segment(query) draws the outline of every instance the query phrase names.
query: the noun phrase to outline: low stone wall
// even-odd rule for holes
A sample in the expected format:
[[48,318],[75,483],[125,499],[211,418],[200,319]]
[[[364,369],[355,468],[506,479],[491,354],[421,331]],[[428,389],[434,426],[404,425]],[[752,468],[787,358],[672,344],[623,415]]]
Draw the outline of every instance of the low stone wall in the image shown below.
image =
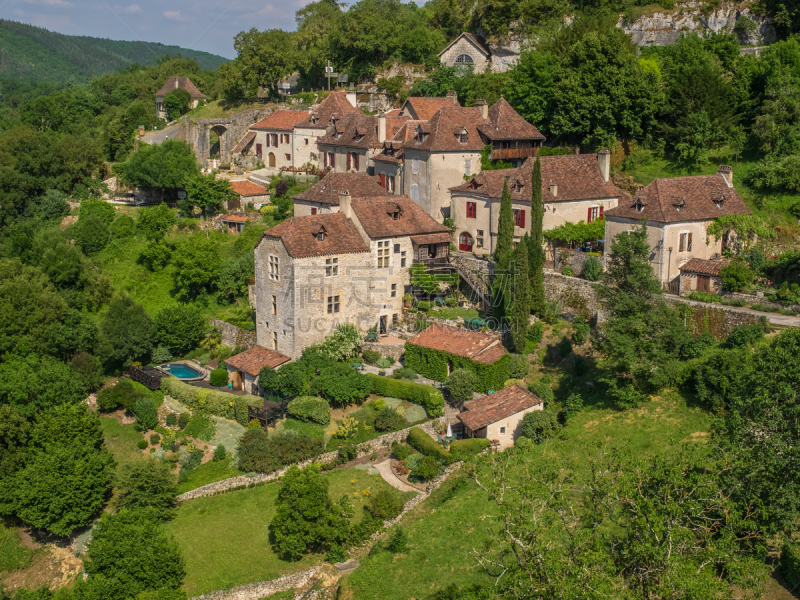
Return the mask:
[[555,253],[556,260],[554,269],[558,272],[562,272],[565,266],[570,266],[574,275],[582,275],[583,271],[583,265],[591,255],[582,251],[565,248],[558,248]]
[[283,576],[274,580],[254,583],[226,590],[220,590],[192,598],[191,600],[256,600],[270,596],[274,594],[307,585],[318,570],[318,567],[313,567],[305,571]]
[[790,308],[792,305],[786,305],[771,301],[764,297],[758,297],[754,295],[735,292],[723,292],[720,296],[721,298],[729,300],[743,300],[749,304],[747,305],[759,304],[777,309],[784,308]]
[[[262,473],[251,477],[244,475],[231,478],[205,485],[180,495],[177,498],[178,502],[186,501],[245,485],[251,485],[257,483],[275,480],[281,477],[292,465],[275,472],[266,474]],[[408,436],[411,427],[401,430],[385,434],[358,446],[357,458],[371,454],[381,448],[388,446],[394,441],[405,440]],[[437,419],[417,426],[435,439],[437,431],[441,431],[444,427],[444,421],[442,417]],[[332,451],[302,462],[296,463],[297,467],[304,467],[314,462],[321,463],[332,462],[338,458],[338,451]]]
[[734,327],[758,323],[762,315],[747,310],[719,305],[690,302],[673,297],[666,297],[666,302],[675,307],[682,305],[688,305],[690,309],[690,318],[687,314],[687,326],[694,335],[707,331],[711,332],[718,340],[727,337]]
[[600,323],[603,319],[603,307],[596,295],[595,288],[598,284],[580,278],[567,276],[545,270],[544,276],[545,292],[545,299],[549,302],[555,301],[559,302],[565,311],[571,311],[577,316],[582,316],[586,319],[596,319]]
[[219,329],[222,336],[221,344],[234,348],[238,346],[244,349],[249,349],[256,345],[257,341],[256,336],[256,332],[252,332],[231,324],[221,320],[209,319],[211,326]]
[[405,345],[395,344],[384,344],[373,342],[366,342],[362,344],[362,352],[366,349],[373,350],[379,352],[382,357],[390,356],[396,360],[398,360],[404,355]]

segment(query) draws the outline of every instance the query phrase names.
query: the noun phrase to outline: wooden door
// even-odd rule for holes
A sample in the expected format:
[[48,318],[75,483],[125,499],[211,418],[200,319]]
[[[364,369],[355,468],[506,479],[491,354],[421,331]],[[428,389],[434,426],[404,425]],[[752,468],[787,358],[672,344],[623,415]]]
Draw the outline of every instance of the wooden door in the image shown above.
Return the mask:
[[698,291],[709,292],[711,291],[711,280],[710,276],[706,275],[697,275],[697,281],[696,288]]
[[379,330],[380,334],[384,334],[384,336],[387,332],[387,315],[386,317],[385,315],[380,317],[380,321]]
[[274,153],[269,153],[268,158],[268,163],[269,167],[275,167],[276,165],[276,158]]
[[471,252],[473,245],[473,239],[471,235],[467,232],[462,232],[459,237],[459,250],[462,251]]
[[232,390],[242,390],[242,380],[241,373],[237,371],[231,372]]

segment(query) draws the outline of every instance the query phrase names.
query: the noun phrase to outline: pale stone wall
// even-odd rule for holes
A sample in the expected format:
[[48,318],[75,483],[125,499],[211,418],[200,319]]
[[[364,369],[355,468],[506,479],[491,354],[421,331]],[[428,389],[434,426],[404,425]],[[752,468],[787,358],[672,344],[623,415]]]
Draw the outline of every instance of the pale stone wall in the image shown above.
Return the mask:
[[366,349],[376,351],[380,353],[382,357],[386,357],[390,356],[396,360],[398,360],[404,355],[405,345],[403,344],[384,344],[373,342],[365,342],[361,348],[362,352]]
[[213,319],[209,319],[211,326],[220,330],[221,334],[221,343],[232,348],[239,347],[245,349],[249,349],[257,344],[256,332],[249,331],[221,320]]
[[315,203],[315,202],[300,201],[294,200],[294,209],[293,216],[307,216],[312,214],[311,208],[317,208],[317,214],[325,214],[339,212],[339,207],[326,204]]
[[402,169],[400,164],[381,162],[377,162],[373,161],[372,164],[374,170],[374,174],[377,176],[383,175],[395,177],[395,183],[394,194],[399,195],[406,194],[403,190],[403,182]]
[[225,590],[219,590],[195,597],[190,600],[255,600],[268,597],[281,592],[302,587],[310,583],[319,567],[312,567],[308,570],[283,576],[277,579],[249,584]]
[[515,441],[520,436],[520,430],[519,426],[525,414],[535,411],[540,411],[544,409],[544,404],[539,404],[522,411],[514,414],[506,418],[491,424],[485,428],[485,437],[491,440],[498,440],[500,443],[500,448],[503,449],[513,446]]
[[484,72],[489,62],[484,54],[477,49],[473,43],[462,37],[440,57],[441,62],[448,66],[454,66],[457,57],[463,54],[469,55],[473,60],[473,64],[474,72],[479,73]]
[[[270,153],[275,156],[275,163],[274,168],[278,169],[294,165],[293,156],[293,147],[292,140],[293,134],[289,133],[290,142],[281,142],[281,136],[287,134],[287,131],[271,130],[257,131],[251,147],[251,153],[255,156],[256,148],[256,144],[262,144],[262,153],[261,160],[267,168],[271,167],[269,157]],[[271,145],[267,146],[267,135],[277,135],[278,146]]]
[[320,156],[317,142],[317,138],[322,137],[326,134],[326,128],[303,128],[295,127],[293,131],[292,141],[293,145],[292,155],[295,162],[294,166],[299,167],[307,163],[318,164]]
[[[294,330],[286,325],[286,318],[291,325],[294,314],[294,272],[292,261],[280,240],[263,238],[255,249],[256,331],[258,344],[268,349],[275,350],[273,334],[278,333],[278,344],[277,351],[297,359],[290,351],[294,345]],[[278,258],[279,270],[279,281],[271,280],[269,275],[269,259],[271,255]],[[273,311],[273,294],[277,303],[277,315]]]
[[[667,272],[666,263],[667,259],[664,242],[664,224],[647,222],[648,233],[648,240],[651,250],[649,259],[656,275],[662,282],[666,281],[665,277]],[[617,217],[608,217],[607,215],[605,229],[605,244],[607,249],[610,249],[615,237],[621,233],[632,231],[634,226],[639,226],[640,222],[632,219]],[[674,272],[677,273],[677,267]]]
[[[696,273],[680,273],[680,294],[687,294],[698,290],[698,278]],[[708,290],[702,290],[712,293],[718,293],[721,289],[721,282],[719,277],[710,276],[710,285]],[[753,303],[756,302],[755,298],[752,299]]]
[[[466,171],[466,161],[470,162],[469,166],[472,176],[480,171],[480,153],[468,152],[452,152],[430,153],[426,151],[406,149],[404,153],[403,170],[403,190],[406,195],[412,196],[411,190],[413,185],[417,185],[419,190],[419,204],[435,219],[440,222],[450,215],[451,199],[450,188],[463,184]],[[413,168],[414,158],[419,158],[419,172],[415,174]]]
[[[319,148],[319,155],[317,163],[320,169],[324,168],[324,160],[323,153],[328,153],[332,152],[336,155],[335,160],[334,173],[340,173],[357,172],[366,173],[372,164],[371,158],[374,153],[364,148],[340,146],[336,146],[327,144],[318,144]],[[355,152],[359,153],[359,167],[356,171],[354,164],[351,158],[351,168],[347,170],[347,154]]]

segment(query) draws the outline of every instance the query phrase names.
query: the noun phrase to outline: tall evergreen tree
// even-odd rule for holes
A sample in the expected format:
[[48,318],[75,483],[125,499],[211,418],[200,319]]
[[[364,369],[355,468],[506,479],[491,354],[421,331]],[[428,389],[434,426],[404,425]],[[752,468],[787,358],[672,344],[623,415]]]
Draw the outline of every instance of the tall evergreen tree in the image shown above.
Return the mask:
[[498,227],[498,240],[495,255],[495,264],[494,279],[492,285],[492,310],[499,323],[510,316],[507,311],[511,304],[510,268],[514,252],[513,246],[514,224],[513,213],[510,193],[506,180],[502,193]]
[[513,302],[511,317],[511,335],[515,352],[521,354],[525,354],[526,336],[529,322],[531,293],[529,284],[528,249],[526,243],[520,243],[515,252],[514,269],[512,278]]
[[544,207],[542,195],[541,163],[538,156],[533,166],[532,181],[531,229],[531,236],[528,242],[529,254],[528,258],[530,273],[530,279],[529,283],[531,291],[530,309],[538,316],[544,313],[545,298],[543,268],[545,260],[543,230],[543,219]]
[[513,253],[514,221],[510,192],[506,179],[502,192],[498,226],[498,239],[496,251],[496,257],[499,262],[502,256],[509,262]]

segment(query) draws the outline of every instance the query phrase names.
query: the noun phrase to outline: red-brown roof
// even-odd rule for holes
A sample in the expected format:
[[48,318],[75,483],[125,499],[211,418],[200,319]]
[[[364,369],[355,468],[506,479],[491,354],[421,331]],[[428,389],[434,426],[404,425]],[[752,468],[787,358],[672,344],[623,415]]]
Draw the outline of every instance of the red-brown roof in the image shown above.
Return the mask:
[[298,110],[277,110],[265,118],[251,126],[251,129],[260,130],[271,130],[290,131],[299,123],[305,120],[308,116],[308,111]]
[[186,90],[194,100],[208,97],[199,90],[188,77],[181,77],[171,76],[165,83],[160,90],[156,92],[156,96],[165,96],[176,89],[180,88]]
[[329,172],[322,179],[307,190],[294,196],[294,200],[310,202],[334,206],[338,206],[340,192],[347,189],[353,197],[393,196],[380,185],[379,178],[363,173],[339,173]]
[[412,235],[411,240],[418,245],[426,245],[446,243],[452,241],[450,232],[437,233],[413,236]]
[[[373,239],[379,238],[401,236],[411,236],[432,233],[450,232],[449,228],[439,223],[428,214],[421,206],[406,196],[398,195],[371,197],[356,197],[351,193],[351,207],[365,231]],[[399,219],[394,219],[394,213],[398,212]]]
[[529,123],[518,114],[502,96],[497,102],[488,109],[489,123],[482,124],[478,128],[488,139],[493,140],[525,139],[534,140],[544,140],[545,136],[533,125]]
[[254,196],[267,194],[267,189],[264,187],[248,181],[230,181],[231,187],[235,193],[241,196]]
[[303,128],[320,128],[324,129],[333,124],[331,117],[335,116],[338,120],[351,113],[362,113],[359,109],[351,104],[347,98],[347,93],[343,91],[341,92],[333,92],[326,97],[319,105],[309,111],[306,119],[296,125]]
[[428,327],[408,340],[407,344],[415,345],[445,352],[466,358],[478,363],[492,364],[507,354],[499,335],[492,332],[483,332],[435,324]]
[[[452,107],[442,108],[429,120],[419,122],[412,126],[411,138],[405,142],[404,147],[411,149],[420,149],[432,151],[462,151],[479,152],[484,148],[485,144],[480,135],[477,128],[483,121],[480,108]],[[467,135],[466,142],[460,143],[456,133],[466,129]],[[423,142],[418,142],[416,136],[418,129],[426,134]]]
[[458,105],[451,97],[411,97],[406,100],[400,112],[410,118],[413,117],[418,120],[429,120],[439,109],[456,106]]
[[[382,143],[378,141],[378,116],[364,114],[359,112],[344,115],[326,135],[316,139],[319,145],[326,145],[365,148],[380,148]],[[393,116],[386,118],[386,133],[387,139],[391,139],[406,122],[406,118]]]
[[221,220],[223,222],[235,222],[244,223],[249,219],[245,216],[241,215],[235,215],[229,214],[222,217]]
[[721,268],[730,263],[730,260],[726,259],[718,260],[711,260],[696,258],[692,258],[681,266],[678,268],[682,272],[688,272],[706,275],[719,276]]
[[751,214],[751,210],[742,201],[734,187],[728,185],[722,174],[718,173],[713,175],[666,178],[656,179],[647,186],[639,191],[633,199],[604,212],[606,217],[622,217],[639,220],[646,218],[650,221],[668,223],[713,219],[722,215]]
[[245,351],[229,358],[224,361],[229,366],[253,376],[257,376],[262,368],[266,366],[276,368],[290,361],[292,358],[261,346],[257,345]]
[[540,398],[518,385],[513,385],[499,391],[465,403],[466,410],[458,414],[458,419],[466,426],[474,432],[492,424],[543,403]]
[[245,135],[237,145],[233,148],[232,153],[236,154],[241,152],[250,146],[256,135],[256,132],[252,131],[248,131]]
[[[289,255],[295,258],[301,258],[339,254],[368,252],[369,250],[352,221],[340,213],[323,214],[292,217],[264,233],[262,238],[276,238],[282,241]],[[318,241],[318,235],[322,230],[325,234],[323,241]]]

